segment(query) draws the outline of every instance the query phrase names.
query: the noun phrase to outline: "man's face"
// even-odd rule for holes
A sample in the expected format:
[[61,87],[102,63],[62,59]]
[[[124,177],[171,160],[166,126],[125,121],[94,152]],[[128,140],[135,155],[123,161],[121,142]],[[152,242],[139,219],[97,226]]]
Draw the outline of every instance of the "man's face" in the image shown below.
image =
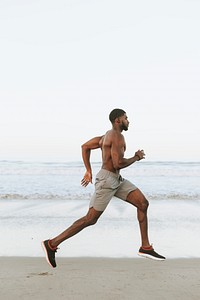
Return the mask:
[[119,118],[121,123],[121,130],[124,131],[122,130],[127,131],[128,129],[129,123],[128,118],[126,114],[126,112],[124,115]]

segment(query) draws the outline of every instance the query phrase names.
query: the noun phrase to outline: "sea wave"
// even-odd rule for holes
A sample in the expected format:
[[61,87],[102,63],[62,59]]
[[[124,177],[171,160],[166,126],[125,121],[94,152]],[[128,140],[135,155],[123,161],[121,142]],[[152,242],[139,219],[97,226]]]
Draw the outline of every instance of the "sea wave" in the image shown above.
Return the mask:
[[83,199],[89,200],[87,199],[91,197],[91,195],[90,193],[86,194],[65,194],[61,195],[55,194],[42,194],[38,193],[28,194],[18,194],[12,193],[10,194],[0,194],[0,200],[85,200]]
[[[65,194],[51,194],[53,193],[45,194],[36,193],[30,194],[22,194],[13,193],[9,194],[0,194],[0,200],[66,200],[64,201],[73,200],[86,200],[88,201],[92,195],[92,193],[86,193],[82,194],[78,193],[73,194],[69,193]],[[189,194],[181,193],[169,193],[167,194],[161,193],[157,194],[146,194],[147,199],[150,200],[162,201],[163,200],[186,200],[190,201],[195,200],[200,200],[200,194],[198,193]]]
[[[84,164],[81,162],[73,162],[69,163],[65,162],[61,163],[49,162],[34,162],[4,161],[0,161],[0,175],[21,175],[34,176],[41,175],[39,176],[49,175],[49,176],[53,175],[70,176],[74,176],[84,174],[85,170]],[[187,177],[191,176],[200,177],[200,162],[153,162],[145,161],[140,164],[135,164],[126,169],[126,168],[121,171],[125,176],[141,177],[146,176],[144,177],[176,176],[181,177],[185,176]],[[101,167],[101,162],[92,162],[93,173],[96,174]]]

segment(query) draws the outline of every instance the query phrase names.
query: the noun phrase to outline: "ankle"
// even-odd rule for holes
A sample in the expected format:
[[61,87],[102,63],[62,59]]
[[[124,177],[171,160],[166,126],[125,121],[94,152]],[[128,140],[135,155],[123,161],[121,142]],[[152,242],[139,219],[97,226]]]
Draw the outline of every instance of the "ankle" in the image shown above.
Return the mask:
[[57,246],[52,245],[52,240],[49,240],[48,243],[49,248],[54,251],[55,250],[57,249]]
[[150,246],[141,246],[142,249],[147,250],[152,250],[153,249],[152,245],[148,245]]

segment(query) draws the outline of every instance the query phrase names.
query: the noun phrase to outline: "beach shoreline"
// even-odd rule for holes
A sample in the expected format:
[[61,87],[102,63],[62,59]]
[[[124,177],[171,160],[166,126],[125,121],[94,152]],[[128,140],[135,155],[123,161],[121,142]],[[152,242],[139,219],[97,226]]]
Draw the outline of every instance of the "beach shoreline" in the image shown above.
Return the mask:
[[61,257],[57,258],[57,268],[53,269],[47,263],[44,257],[0,257],[1,271],[0,290],[1,298],[8,300],[31,300],[35,299],[42,300],[50,299],[85,300],[94,300],[103,299],[107,300],[118,299],[144,300],[142,299],[159,300],[177,299],[186,300],[195,300],[199,299],[200,289],[200,259],[196,258],[184,259],[166,259],[166,261],[157,261],[141,258],[96,258],[91,257],[77,258],[65,258]]

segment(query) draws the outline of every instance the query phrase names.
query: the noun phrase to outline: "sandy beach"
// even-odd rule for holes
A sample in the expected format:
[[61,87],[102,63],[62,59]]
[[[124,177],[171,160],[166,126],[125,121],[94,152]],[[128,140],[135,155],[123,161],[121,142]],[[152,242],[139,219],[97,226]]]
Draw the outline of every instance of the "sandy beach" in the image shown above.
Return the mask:
[[161,262],[140,258],[136,258],[132,259],[128,258],[117,259],[107,258],[57,258],[58,267],[54,269],[47,264],[44,258],[39,257],[35,258],[23,257],[0,257],[1,269],[0,274],[0,298],[8,300],[30,300],[34,299],[41,300],[51,299],[84,300],[94,300],[103,299],[107,300],[118,299],[145,300],[143,299],[156,300],[175,300],[179,299],[184,300],[195,300],[199,299],[200,291],[200,259],[171,259]]

